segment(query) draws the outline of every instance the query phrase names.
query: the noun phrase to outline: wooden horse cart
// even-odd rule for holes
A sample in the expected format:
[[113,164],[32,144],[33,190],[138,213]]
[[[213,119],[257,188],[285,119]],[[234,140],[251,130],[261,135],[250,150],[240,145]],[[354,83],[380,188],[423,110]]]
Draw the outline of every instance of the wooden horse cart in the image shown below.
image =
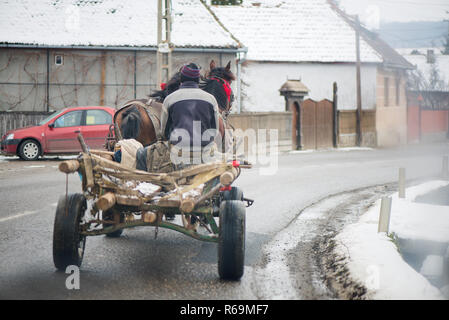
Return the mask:
[[119,237],[124,229],[140,226],[149,226],[154,227],[156,237],[159,228],[171,229],[201,241],[214,242],[218,244],[218,272],[221,279],[239,280],[244,271],[245,237],[245,207],[252,204],[252,200],[245,199],[241,190],[230,185],[238,178],[242,169],[251,167],[249,163],[236,161],[228,162],[217,162],[195,165],[168,173],[156,173],[134,170],[112,161],[112,152],[88,149],[81,135],[78,136],[83,151],[77,159],[60,162],[59,171],[68,174],[78,172],[81,178],[83,193],[69,194],[66,188],[66,194],[61,196],[58,202],[54,224],[53,251],[54,263],[57,269],[64,270],[70,265],[81,266],[87,237],[92,236],[105,235],[109,237]]

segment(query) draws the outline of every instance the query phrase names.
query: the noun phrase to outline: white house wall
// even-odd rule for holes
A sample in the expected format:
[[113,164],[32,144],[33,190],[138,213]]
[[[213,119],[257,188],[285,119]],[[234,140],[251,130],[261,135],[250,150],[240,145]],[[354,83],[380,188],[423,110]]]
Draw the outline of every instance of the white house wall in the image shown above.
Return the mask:
[[[285,111],[285,100],[279,93],[279,89],[287,79],[300,79],[310,90],[309,94],[306,98],[317,100],[328,99],[333,100],[333,82],[337,82],[338,88],[338,109],[343,110],[356,109],[356,70],[354,64],[333,64],[311,63],[286,63],[258,62],[248,61],[243,68],[242,72],[243,88],[243,102],[242,100],[243,111],[256,112],[281,111]],[[376,104],[376,64],[363,65],[361,69],[362,87],[362,109],[374,109]]]

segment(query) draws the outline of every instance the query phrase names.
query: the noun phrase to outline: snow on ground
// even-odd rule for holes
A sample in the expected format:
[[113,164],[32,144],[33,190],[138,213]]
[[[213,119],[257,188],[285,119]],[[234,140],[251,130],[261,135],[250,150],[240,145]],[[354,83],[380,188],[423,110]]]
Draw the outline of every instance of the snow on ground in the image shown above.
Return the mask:
[[[349,225],[335,238],[337,245],[337,253],[345,257],[349,271],[354,279],[364,285],[368,290],[368,297],[372,299],[443,299],[444,297],[438,288],[434,287],[424,276],[413,269],[402,257],[393,239],[386,234],[377,232],[380,209],[380,199],[362,216],[357,223]],[[432,181],[406,189],[406,199],[399,199],[397,193],[392,196],[392,205],[389,234],[394,234],[401,239],[424,240],[443,242],[449,242],[449,207],[417,203],[413,202],[418,195],[424,194],[449,184],[449,181]],[[422,270],[426,271],[435,267],[434,258],[424,262]]]
[[[62,156],[44,156],[40,159],[51,160],[66,160],[75,159],[79,156],[77,155],[66,155]],[[10,156],[0,155],[0,162],[5,162],[13,160],[18,160],[21,159],[17,156]]]
[[336,149],[338,151],[373,151],[374,149],[370,147],[345,147]]
[[291,154],[297,154],[308,153],[317,152],[336,151],[346,152],[351,151],[372,151],[375,149],[368,147],[345,147],[341,148],[331,148],[317,149],[297,150],[292,150],[288,152]]
[[0,162],[4,162],[12,160],[16,160],[20,158],[16,156],[8,156],[0,155]]

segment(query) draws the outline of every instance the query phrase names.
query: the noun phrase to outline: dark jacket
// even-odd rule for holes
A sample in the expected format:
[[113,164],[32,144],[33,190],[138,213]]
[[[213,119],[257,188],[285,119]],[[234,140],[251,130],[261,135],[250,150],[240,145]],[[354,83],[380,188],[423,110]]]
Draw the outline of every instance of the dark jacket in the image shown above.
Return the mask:
[[[215,97],[199,88],[197,83],[191,81],[182,83],[179,89],[166,97],[163,104],[161,119],[161,125],[162,133],[166,139],[179,146],[188,146],[203,147],[215,140],[218,136],[218,105]],[[208,140],[204,141],[202,139],[203,133],[211,128],[213,130],[209,132]],[[188,134],[188,141],[179,137],[180,132]]]

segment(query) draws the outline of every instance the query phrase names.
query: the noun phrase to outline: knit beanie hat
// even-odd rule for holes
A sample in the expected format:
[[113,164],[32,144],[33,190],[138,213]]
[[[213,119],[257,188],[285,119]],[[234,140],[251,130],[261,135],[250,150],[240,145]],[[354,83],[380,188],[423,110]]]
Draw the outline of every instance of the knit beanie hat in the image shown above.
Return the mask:
[[186,81],[190,80],[193,81],[197,81],[200,77],[200,72],[199,68],[196,64],[192,63],[183,66],[181,70],[181,75],[182,75],[184,79],[182,80]]

